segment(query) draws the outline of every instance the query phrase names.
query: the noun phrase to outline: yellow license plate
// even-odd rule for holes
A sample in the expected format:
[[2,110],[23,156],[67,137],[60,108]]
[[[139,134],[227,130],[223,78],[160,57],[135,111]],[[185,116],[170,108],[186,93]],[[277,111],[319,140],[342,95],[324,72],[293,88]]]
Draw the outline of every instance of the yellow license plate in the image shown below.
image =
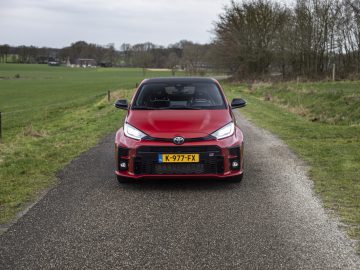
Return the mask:
[[198,163],[200,160],[199,154],[160,154],[159,153],[158,158],[159,163]]

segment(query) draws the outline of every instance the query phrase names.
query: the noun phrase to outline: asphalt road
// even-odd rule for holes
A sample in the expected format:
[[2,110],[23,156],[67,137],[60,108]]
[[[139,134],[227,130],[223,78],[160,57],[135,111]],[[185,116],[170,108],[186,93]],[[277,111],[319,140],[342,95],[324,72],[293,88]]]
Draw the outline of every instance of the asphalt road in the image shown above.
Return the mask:
[[311,182],[306,176],[307,168],[279,139],[244,120],[239,119],[246,138],[246,175],[240,184],[203,180],[151,181],[135,184],[119,186],[113,175],[113,135],[107,137],[97,146],[75,160],[59,174],[60,183],[50,191],[6,232],[0,238],[0,269],[7,269],[360,269],[360,260],[354,249],[355,244],[347,238],[337,222],[328,216],[313,193]]

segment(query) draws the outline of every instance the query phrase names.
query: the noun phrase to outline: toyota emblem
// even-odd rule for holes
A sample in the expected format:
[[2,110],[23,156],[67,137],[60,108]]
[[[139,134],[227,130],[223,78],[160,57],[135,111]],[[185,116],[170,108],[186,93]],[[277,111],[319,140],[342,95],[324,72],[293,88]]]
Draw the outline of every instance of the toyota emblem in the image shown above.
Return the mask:
[[178,136],[179,137],[175,137],[173,140],[173,143],[177,145],[180,145],[184,143],[185,141],[186,140],[182,137]]

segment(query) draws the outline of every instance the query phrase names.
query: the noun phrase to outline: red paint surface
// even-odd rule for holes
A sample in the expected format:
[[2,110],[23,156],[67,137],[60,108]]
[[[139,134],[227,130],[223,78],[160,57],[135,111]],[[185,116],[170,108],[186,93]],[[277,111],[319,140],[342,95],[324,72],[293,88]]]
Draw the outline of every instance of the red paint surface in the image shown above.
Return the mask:
[[204,137],[212,133],[218,129],[232,121],[231,115],[229,114],[228,110],[131,110],[126,120],[130,124],[150,136],[160,138],[173,138],[176,136],[182,136],[185,138],[191,138]]
[[[215,110],[129,110],[125,121],[150,136],[156,138],[173,138],[176,136],[181,136],[185,138],[193,138],[204,137],[209,135],[232,121],[236,122],[229,105],[229,109]],[[224,158],[224,166],[225,170],[223,174],[180,175],[134,175],[133,163],[136,156],[136,149],[141,146],[175,146],[175,144],[168,142],[139,141],[126,137],[121,127],[118,131],[115,140],[115,145],[130,149],[129,160],[129,171],[116,171],[115,174],[135,179],[144,178],[208,178],[212,177],[217,178],[224,178],[241,174],[243,173],[243,135],[239,127],[236,126],[234,134],[230,137],[219,140],[215,140],[198,142],[185,142],[182,146],[214,145],[221,147]],[[228,148],[241,146],[241,169],[233,172],[230,168],[229,158],[232,158],[229,154]],[[220,86],[218,87],[223,91]]]

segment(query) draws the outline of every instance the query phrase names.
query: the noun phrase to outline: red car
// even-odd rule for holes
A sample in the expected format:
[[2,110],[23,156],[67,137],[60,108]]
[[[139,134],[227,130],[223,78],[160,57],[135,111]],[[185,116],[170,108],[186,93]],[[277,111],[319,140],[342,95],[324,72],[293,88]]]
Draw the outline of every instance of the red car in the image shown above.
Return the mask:
[[130,104],[125,100],[118,100],[114,106],[128,111],[123,128],[119,129],[116,135],[115,142],[116,176],[120,183],[146,178],[179,178],[190,177],[227,179],[233,181],[241,181],[243,174],[243,134],[237,125],[232,109],[243,107],[247,104],[243,99],[235,99],[229,104],[219,83],[215,79],[207,78],[185,78],[174,77],[170,78],[156,78],[144,80],[139,86]]

